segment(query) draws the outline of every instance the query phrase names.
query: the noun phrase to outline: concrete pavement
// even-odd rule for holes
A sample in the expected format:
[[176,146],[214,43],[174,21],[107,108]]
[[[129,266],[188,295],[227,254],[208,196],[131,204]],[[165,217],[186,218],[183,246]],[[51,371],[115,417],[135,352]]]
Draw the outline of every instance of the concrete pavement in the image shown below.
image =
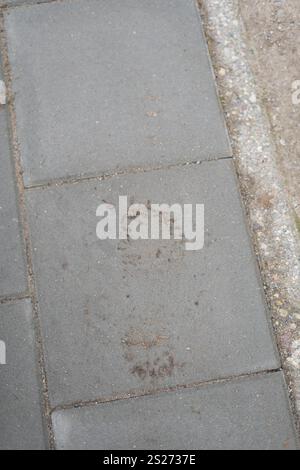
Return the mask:
[[[6,343],[6,365],[0,365],[0,448],[55,448],[166,449],[247,448],[278,449],[295,448],[297,444],[285,384],[242,207],[225,124],[218,101],[199,14],[195,0],[122,0],[66,0],[36,4],[29,2],[3,10],[2,59],[8,93],[8,105],[0,109],[1,161],[1,194],[4,202],[1,214],[0,340]],[[203,250],[187,252],[180,240],[98,240],[96,236],[96,208],[102,203],[116,206],[119,195],[127,195],[131,203],[205,204],[205,242]]]

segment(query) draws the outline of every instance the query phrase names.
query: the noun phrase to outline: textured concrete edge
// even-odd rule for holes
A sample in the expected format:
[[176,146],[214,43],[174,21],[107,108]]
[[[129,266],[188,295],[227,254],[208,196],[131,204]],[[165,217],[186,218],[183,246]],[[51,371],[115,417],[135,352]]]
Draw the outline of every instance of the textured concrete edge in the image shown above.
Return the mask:
[[37,5],[45,3],[61,2],[65,0],[0,0],[0,9],[3,8],[12,8],[27,5]]
[[[28,288],[28,296],[31,301],[33,316],[35,340],[35,349],[37,360],[37,373],[40,385],[40,392],[42,408],[44,413],[43,419],[46,441],[47,448],[54,449],[54,438],[50,413],[50,404],[48,394],[48,385],[47,381],[41,330],[41,324],[39,316],[35,279],[33,271],[32,250],[25,198],[25,191],[18,139],[16,127],[16,120],[14,104],[14,95],[12,89],[12,82],[10,64],[8,56],[6,35],[4,25],[3,9],[0,8],[0,50],[3,78],[6,84],[7,96],[8,123],[10,136],[11,156],[15,173],[15,177],[17,190],[17,198],[20,222],[25,250],[25,258],[27,266]],[[2,299],[1,303],[12,302],[16,300],[16,297]]]
[[220,96],[224,109],[242,194],[250,226],[251,233],[263,280],[266,295],[281,356],[298,429],[300,432],[300,367],[299,363],[300,345],[299,333],[294,322],[294,315],[300,308],[299,284],[300,278],[300,247],[292,211],[282,178],[276,165],[276,148],[274,144],[266,111],[260,103],[260,91],[247,59],[248,49],[244,24],[239,12],[238,0],[228,0],[224,3],[217,0],[196,0],[198,1],[215,73]]

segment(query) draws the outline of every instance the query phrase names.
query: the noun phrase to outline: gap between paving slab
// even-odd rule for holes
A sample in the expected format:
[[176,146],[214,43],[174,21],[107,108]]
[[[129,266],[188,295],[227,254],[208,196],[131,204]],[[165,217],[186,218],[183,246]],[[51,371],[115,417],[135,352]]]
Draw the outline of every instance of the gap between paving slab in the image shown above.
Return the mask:
[[[21,165],[17,133],[15,122],[14,96],[11,86],[11,78],[9,62],[7,51],[2,8],[0,11],[0,46],[1,62],[3,69],[4,79],[6,84],[7,100],[6,106],[8,110],[9,118],[9,125],[11,143],[10,150],[14,167],[17,190],[19,215],[20,224],[22,229],[23,243],[27,267],[27,273],[28,295],[30,299],[32,307],[34,332],[35,337],[36,355],[38,356],[39,372],[38,376],[41,392],[41,401],[43,409],[43,414],[47,436],[47,441],[46,446],[50,448],[54,448],[54,438],[52,430],[52,424],[50,416],[50,410],[47,380],[45,372],[43,347],[41,337],[41,328],[37,305],[35,283],[32,262],[32,253],[25,200],[25,191],[23,177],[23,170]],[[8,295],[1,298],[0,303],[4,309],[7,303],[22,300],[23,295]],[[26,302],[27,295],[22,301]]]
[[[0,105],[0,132],[1,154],[0,196],[0,236],[1,240],[0,253],[0,302],[1,299],[14,294],[18,296],[23,295],[27,291],[26,268],[24,257],[24,249],[22,237],[22,233],[19,222],[19,215],[14,174],[13,167],[10,156],[10,147],[8,127],[8,118],[5,106]],[[0,79],[1,77],[1,69],[0,71]]]
[[24,6],[29,5],[27,6],[33,5],[37,5],[45,3],[50,3],[63,1],[65,0],[0,0],[0,8],[6,9],[7,8],[15,8],[20,6]]
[[[202,381],[193,383],[179,384],[172,387],[158,388],[154,390],[128,393],[107,397],[100,397],[93,400],[81,401],[63,404],[55,406],[51,409],[51,415],[59,411],[76,409],[80,408],[91,407],[117,402],[132,400],[145,397],[154,397],[163,393],[174,393],[186,390],[197,390],[207,386],[228,384],[235,381],[263,377],[274,374],[281,373],[283,369],[279,368],[274,369],[264,370],[261,371],[245,374],[229,376],[225,378],[221,378],[207,381]],[[286,401],[289,405],[289,400]]]
[[[78,177],[79,176],[52,180],[48,181],[44,183],[37,183],[29,186],[25,186],[25,191],[32,191],[42,189],[48,189],[46,188],[65,186],[78,184],[82,182],[99,182],[108,180],[112,178],[117,177],[137,174],[141,174],[150,172],[162,170],[169,170],[178,168],[182,167],[182,168],[190,166],[197,168],[197,166],[202,165],[206,161],[188,161],[186,162],[173,164],[165,166],[149,167],[138,167],[120,171],[118,172],[102,174],[103,175],[94,175]],[[232,161],[234,157],[221,157],[216,159],[212,158],[208,162],[227,161],[225,160]]]
[[293,404],[299,430],[300,392],[299,342],[295,336],[293,313],[299,311],[300,257],[299,241],[292,210],[282,177],[275,163],[276,148],[274,144],[267,114],[259,98],[260,91],[248,60],[248,44],[244,26],[239,10],[239,1],[199,0],[206,35],[212,60],[215,68],[217,81],[232,144],[235,161],[257,255],[260,265],[267,297],[286,376],[288,380],[290,394]]

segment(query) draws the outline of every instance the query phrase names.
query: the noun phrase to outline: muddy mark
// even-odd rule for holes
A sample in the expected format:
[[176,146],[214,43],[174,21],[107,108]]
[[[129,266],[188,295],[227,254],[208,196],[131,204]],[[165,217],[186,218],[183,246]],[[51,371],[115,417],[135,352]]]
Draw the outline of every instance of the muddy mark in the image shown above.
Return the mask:
[[[181,264],[185,254],[185,239],[183,234],[179,240],[174,239],[176,226],[175,228],[176,221],[173,215],[163,211],[154,214],[159,217],[159,240],[139,240],[133,241],[130,237],[128,228],[133,220],[137,219],[142,214],[139,212],[127,216],[127,239],[118,241],[117,249],[120,253],[123,266],[131,266],[139,269],[146,270],[154,265],[160,269],[169,270],[167,263],[175,262],[177,264]],[[153,210],[151,199],[140,203],[144,204],[148,211],[148,231],[149,237]],[[170,233],[170,239],[165,240],[161,240],[163,229]],[[130,197],[130,204],[134,204],[134,198]]]
[[[138,211],[133,215],[128,215],[128,221],[132,221],[137,219],[141,214],[141,213],[142,212]],[[129,237],[129,234],[126,235]]]
[[164,378],[172,376],[176,367],[183,367],[184,364],[176,364],[174,357],[170,352],[166,352],[164,357],[157,356],[155,360],[153,361],[148,360],[142,363],[138,363],[130,369],[131,374],[137,376],[140,380],[153,379]]
[[168,270],[166,262],[170,263],[172,262],[176,264],[181,263],[185,254],[184,242],[181,240],[172,240],[163,241],[158,241],[148,240],[145,244],[145,241],[138,241],[130,243],[125,240],[119,242],[117,249],[120,253],[123,266],[132,266],[142,270],[146,270],[155,265],[158,269]]
[[181,364],[175,360],[174,354],[171,350],[169,345],[170,337],[162,332],[156,333],[150,333],[140,330],[132,328],[121,341],[124,353],[123,357],[129,364],[129,373],[135,376],[142,381],[150,381],[153,385],[160,379],[171,377],[176,369],[184,367],[184,363]]
[[90,314],[89,310],[89,306],[88,303],[87,303],[84,308],[84,315],[86,319],[88,319]]
[[151,336],[137,330],[130,330],[126,337],[122,339],[122,344],[128,347],[140,347],[147,350],[153,348],[162,344],[169,340],[169,336],[163,335],[155,335]]

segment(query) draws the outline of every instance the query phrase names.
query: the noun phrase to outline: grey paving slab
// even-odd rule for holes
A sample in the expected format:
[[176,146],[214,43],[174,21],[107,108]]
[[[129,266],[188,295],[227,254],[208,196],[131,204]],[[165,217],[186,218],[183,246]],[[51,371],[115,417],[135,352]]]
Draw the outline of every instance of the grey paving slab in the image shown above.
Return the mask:
[[7,115],[4,109],[0,107],[0,241],[0,297],[23,292],[27,289],[23,244],[20,227],[16,196],[16,187],[14,179],[14,174],[10,154],[8,131]]
[[15,450],[22,449],[41,449],[45,448],[40,400],[39,387],[37,377],[37,369],[35,357],[31,301],[25,300],[10,304],[0,305],[0,340],[6,343],[6,365],[0,365],[0,449],[10,449]]
[[145,167],[228,156],[230,151],[222,114],[217,101],[214,83],[200,21],[194,0],[152,0],[87,0],[67,1],[12,9],[5,16],[16,106],[18,132],[27,185],[50,179],[85,174],[99,174],[129,167]]
[[132,449],[203,450],[290,450],[297,449],[297,443],[285,392],[283,378],[280,372],[261,377],[249,378],[224,384],[210,385],[196,389],[173,393],[165,393],[155,396],[127,400],[113,403],[55,412],[53,418],[57,447],[61,449],[93,449],[128,450]]
[[[46,349],[46,357],[51,401],[55,404],[117,395],[129,392],[146,390],[279,367],[266,318],[263,300],[245,227],[231,161],[224,160],[197,165],[117,177],[101,182],[94,181],[45,189],[31,190],[27,193],[34,252],[34,262]],[[118,205],[118,195],[128,195],[130,201],[145,203],[204,203],[206,212],[206,233],[205,248],[201,251],[186,252],[182,241],[163,240],[98,240],[96,236],[96,209],[103,201]]]

